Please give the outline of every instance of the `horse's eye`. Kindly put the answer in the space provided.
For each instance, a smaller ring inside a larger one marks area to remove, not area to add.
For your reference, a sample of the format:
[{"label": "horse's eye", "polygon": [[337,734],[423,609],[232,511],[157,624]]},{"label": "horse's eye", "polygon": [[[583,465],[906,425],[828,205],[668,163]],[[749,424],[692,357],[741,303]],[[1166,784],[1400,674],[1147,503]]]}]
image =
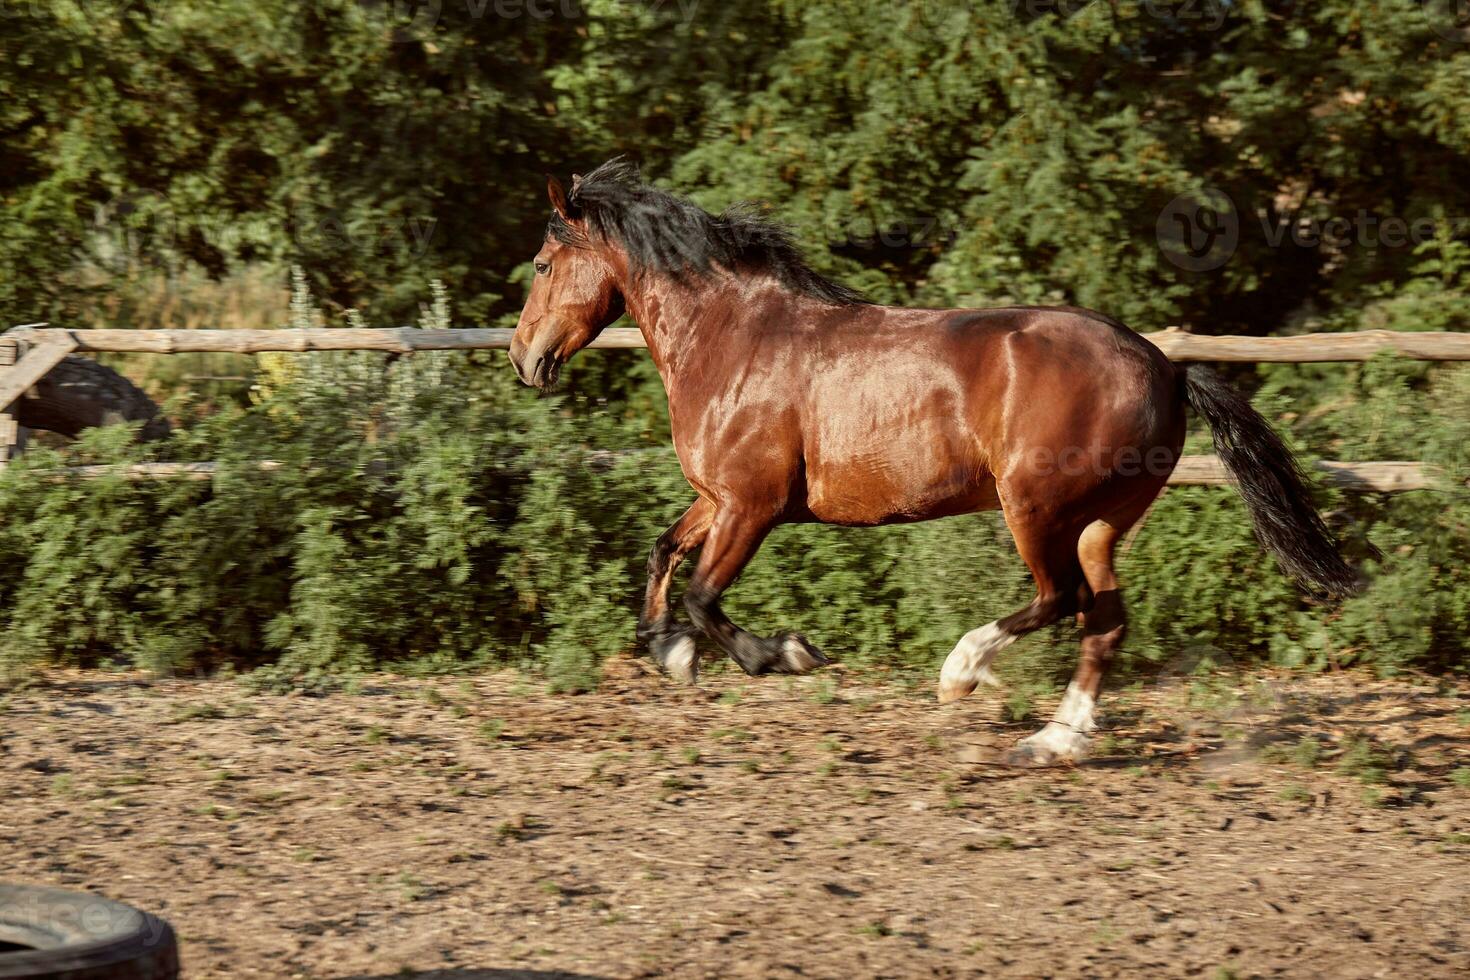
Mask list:
[{"label": "horse's eye", "polygon": [[534,264],[535,270],[537,274],[546,275],[549,271],[550,267],[548,263],[539,261]]}]

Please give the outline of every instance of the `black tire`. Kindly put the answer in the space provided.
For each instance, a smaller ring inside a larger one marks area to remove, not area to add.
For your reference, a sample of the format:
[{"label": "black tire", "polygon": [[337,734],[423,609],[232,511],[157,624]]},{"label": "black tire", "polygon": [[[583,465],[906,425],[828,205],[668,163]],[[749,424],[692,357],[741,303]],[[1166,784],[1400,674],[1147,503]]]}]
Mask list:
[{"label": "black tire", "polygon": [[138,434],[141,442],[167,438],[170,431],[169,421],[160,414],[157,406],[141,389],[113,369],[85,357],[69,355],[14,404],[17,423],[25,428],[48,431],[74,438],[85,428],[120,422],[144,422]]},{"label": "black tire", "polygon": [[163,919],[97,896],[44,887],[0,884],[0,951],[0,966],[0,978],[35,980],[175,980],[180,975],[176,936]]}]

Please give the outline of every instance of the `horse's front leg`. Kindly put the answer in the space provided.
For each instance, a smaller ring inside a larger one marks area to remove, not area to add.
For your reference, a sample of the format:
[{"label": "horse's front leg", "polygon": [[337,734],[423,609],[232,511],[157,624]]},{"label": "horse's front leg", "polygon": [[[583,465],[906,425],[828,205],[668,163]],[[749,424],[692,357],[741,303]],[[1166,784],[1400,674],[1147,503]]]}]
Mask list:
[{"label": "horse's front leg", "polygon": [[658,538],[649,555],[647,567],[648,579],[645,601],[638,625],[637,636],[640,641],[647,644],[651,656],[672,678],[683,683],[694,683],[697,677],[698,661],[694,631],[688,626],[676,621],[669,606],[669,596],[675,572],[684,557],[703,543],[714,515],[713,505],[701,496],[681,518]]},{"label": "horse's front leg", "polygon": [[684,602],[694,624],[749,674],[781,673],[792,674],[806,673],[828,662],[819,650],[798,634],[788,633],[768,638],[757,637],[735,626],[724,613],[718,600],[740,574],[776,522],[770,516],[738,508],[722,507],[715,516]]}]

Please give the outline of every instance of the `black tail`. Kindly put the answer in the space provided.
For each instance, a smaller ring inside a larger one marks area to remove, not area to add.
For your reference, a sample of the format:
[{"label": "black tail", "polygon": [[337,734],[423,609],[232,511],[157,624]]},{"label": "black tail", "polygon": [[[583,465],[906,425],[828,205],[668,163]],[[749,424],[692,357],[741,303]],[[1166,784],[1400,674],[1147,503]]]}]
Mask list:
[{"label": "black tail", "polygon": [[1266,420],[1240,395],[1210,369],[1191,364],[1184,372],[1185,401],[1211,426],[1215,450],[1236,482],[1249,510],[1257,537],[1290,575],[1334,597],[1345,597],[1358,591],[1358,575],[1339,553],[1338,546],[1311,502],[1309,484],[1294,456]]}]

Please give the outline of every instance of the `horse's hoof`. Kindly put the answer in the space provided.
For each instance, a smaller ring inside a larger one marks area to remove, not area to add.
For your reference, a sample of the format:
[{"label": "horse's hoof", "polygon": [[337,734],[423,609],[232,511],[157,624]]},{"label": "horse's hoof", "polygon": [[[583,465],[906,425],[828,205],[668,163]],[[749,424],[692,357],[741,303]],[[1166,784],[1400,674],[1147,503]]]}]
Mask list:
[{"label": "horse's hoof", "polygon": [[1016,768],[1042,768],[1077,764],[1087,757],[1090,742],[1087,737],[1067,726],[1052,722],[1039,732],[1021,741],[1003,757],[1004,764]]},{"label": "horse's hoof", "polygon": [[652,640],[649,645],[651,654],[671,679],[681,684],[692,685],[697,682],[698,672],[698,654],[694,637],[687,633],[672,633]]},{"label": "horse's hoof", "polygon": [[966,697],[976,689],[977,683],[973,681],[949,681],[941,680],[938,689],[938,699],[941,704],[947,704]]},{"label": "horse's hoof", "polygon": [[789,674],[805,674],[831,663],[820,650],[798,633],[788,633],[776,638],[779,648],[780,661],[776,671]]}]

